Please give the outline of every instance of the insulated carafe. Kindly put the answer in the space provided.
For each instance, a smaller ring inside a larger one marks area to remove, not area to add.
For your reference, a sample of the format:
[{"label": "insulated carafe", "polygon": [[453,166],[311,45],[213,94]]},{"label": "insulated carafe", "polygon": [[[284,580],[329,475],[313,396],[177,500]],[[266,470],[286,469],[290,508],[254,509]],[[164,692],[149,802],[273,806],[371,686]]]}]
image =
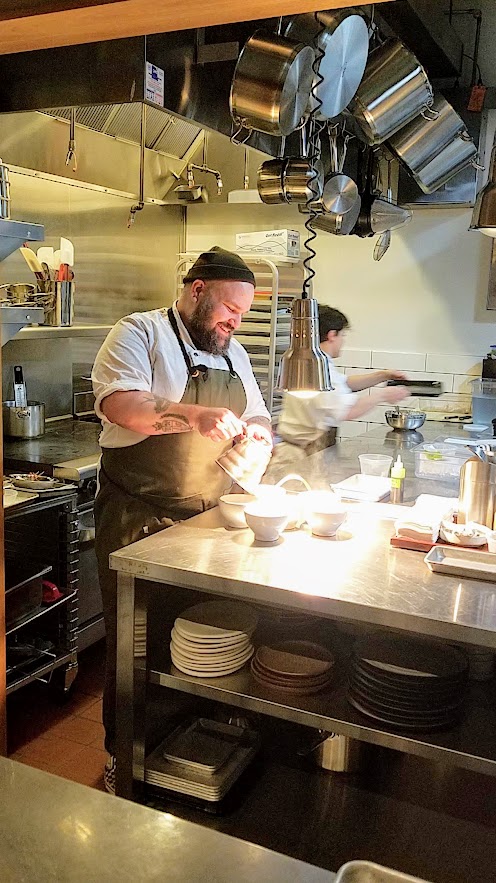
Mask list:
[{"label": "insulated carafe", "polygon": [[458,523],[463,524],[474,522],[485,525],[492,530],[494,526],[496,491],[496,465],[492,463],[483,461],[475,456],[466,461],[460,469],[460,485],[458,515]]}]

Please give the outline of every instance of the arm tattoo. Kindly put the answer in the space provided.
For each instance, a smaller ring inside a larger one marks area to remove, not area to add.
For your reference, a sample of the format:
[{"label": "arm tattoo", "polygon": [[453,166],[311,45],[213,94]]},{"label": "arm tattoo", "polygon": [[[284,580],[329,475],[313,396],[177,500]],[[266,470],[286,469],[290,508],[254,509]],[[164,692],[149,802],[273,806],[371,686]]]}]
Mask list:
[{"label": "arm tattoo", "polygon": [[168,411],[168,408],[175,403],[162,397],[152,394],[148,395],[144,394],[143,399],[144,403],[153,403],[155,412],[160,415],[160,420],[153,424],[153,429],[158,433],[172,433],[183,432],[193,430],[187,417],[183,415]]},{"label": "arm tattoo", "polygon": [[166,411],[168,407],[172,404],[172,402],[163,397],[152,394],[148,395],[146,393],[143,397],[144,404],[150,402],[154,403],[154,410],[158,413]]},{"label": "arm tattoo", "polygon": [[162,419],[152,425],[154,429],[157,433],[175,433],[188,431],[193,429],[185,416],[170,413],[172,414],[161,414]]}]

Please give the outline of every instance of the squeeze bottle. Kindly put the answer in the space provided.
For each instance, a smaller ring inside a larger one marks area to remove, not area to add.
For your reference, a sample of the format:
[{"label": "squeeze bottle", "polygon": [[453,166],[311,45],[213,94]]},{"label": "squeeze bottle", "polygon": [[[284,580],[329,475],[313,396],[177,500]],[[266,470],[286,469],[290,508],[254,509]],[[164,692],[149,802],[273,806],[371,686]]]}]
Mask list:
[{"label": "squeeze bottle", "polygon": [[402,503],[404,498],[404,490],[405,468],[402,462],[399,453],[397,459],[393,465],[391,471],[391,481],[390,502],[394,504]]}]

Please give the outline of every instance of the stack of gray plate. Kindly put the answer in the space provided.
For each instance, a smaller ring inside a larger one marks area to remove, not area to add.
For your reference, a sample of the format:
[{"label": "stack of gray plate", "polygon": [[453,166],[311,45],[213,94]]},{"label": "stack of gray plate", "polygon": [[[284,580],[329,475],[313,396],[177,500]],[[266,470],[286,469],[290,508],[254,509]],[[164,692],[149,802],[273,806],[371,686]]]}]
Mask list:
[{"label": "stack of gray plate", "polygon": [[173,665],[184,673],[193,676],[208,678],[225,676],[238,670],[250,659],[254,651],[251,639],[257,625],[257,616],[254,610],[241,602],[223,601],[213,601],[199,604],[182,613],[176,620],[171,635],[170,651]]}]

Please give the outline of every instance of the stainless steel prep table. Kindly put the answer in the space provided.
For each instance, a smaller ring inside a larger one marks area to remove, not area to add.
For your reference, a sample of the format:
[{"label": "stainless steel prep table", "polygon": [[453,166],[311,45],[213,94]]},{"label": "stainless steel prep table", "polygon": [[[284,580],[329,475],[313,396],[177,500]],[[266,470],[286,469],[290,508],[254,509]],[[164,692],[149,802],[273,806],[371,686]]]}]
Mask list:
[{"label": "stainless steel prep table", "polygon": [[[305,531],[287,532],[278,544],[270,546],[257,545],[250,530],[228,531],[222,526],[217,508],[110,555],[111,567],[118,571],[118,792],[124,796],[139,795],[144,777],[145,694],[148,682],[331,731],[437,760],[445,759],[478,772],[496,772],[496,711],[492,702],[476,694],[462,723],[449,732],[407,737],[366,719],[347,704],[345,686],[311,697],[281,700],[254,684],[247,669],[225,678],[206,680],[185,676],[170,664],[166,637],[152,660],[133,656],[133,629],[136,615],[142,629],[146,622],[148,580],[165,594],[173,587],[193,588],[202,592],[298,610],[321,617],[381,625],[417,635],[422,634],[496,649],[496,584],[435,574],[427,570],[421,553],[390,548],[393,522],[372,517],[371,511],[387,513],[388,504],[378,504],[360,514],[360,507],[351,505],[352,512],[339,540],[320,539]],[[356,471],[356,451],[387,449],[389,440],[370,436],[309,457],[303,473],[318,487]],[[409,478],[407,488],[411,500],[421,492],[457,495],[452,486]],[[409,476],[414,473],[405,451]]]},{"label": "stainless steel prep table", "polygon": [[265,881],[280,883],[333,883],[334,874],[316,867],[161,812],[125,801],[5,758],[0,758],[0,789],[2,796],[0,807],[0,880],[30,883],[97,883],[166,881],[172,883],[199,883],[208,880],[217,883],[258,883]]}]

